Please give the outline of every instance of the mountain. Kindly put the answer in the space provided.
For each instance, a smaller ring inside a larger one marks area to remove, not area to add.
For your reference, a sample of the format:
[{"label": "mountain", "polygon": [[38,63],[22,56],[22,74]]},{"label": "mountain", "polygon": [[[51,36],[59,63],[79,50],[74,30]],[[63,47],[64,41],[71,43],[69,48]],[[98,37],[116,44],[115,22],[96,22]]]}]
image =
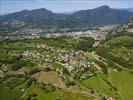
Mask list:
[{"label": "mountain", "polygon": [[37,23],[44,22],[44,23],[50,20],[56,19],[54,20],[58,19],[62,19],[68,15],[62,14],[56,14],[44,8],[40,8],[42,9],[30,10],[25,10],[11,14],[8,14],[1,17],[1,20],[7,21],[6,20],[10,21],[15,20],[20,20],[26,22],[35,23],[33,22]]},{"label": "mountain", "polygon": [[127,8],[128,11],[133,12],[133,8]]},{"label": "mountain", "polygon": [[125,10],[131,12],[133,12],[133,8],[119,8],[119,10]]},{"label": "mountain", "polygon": [[101,7],[90,10],[91,9],[87,10],[82,10],[75,13],[73,15],[78,18],[85,22],[86,22],[90,25],[99,25],[114,24],[121,24],[126,23],[133,14],[133,13],[123,10],[119,10],[113,9],[108,6],[104,5],[106,6],[101,6]]},{"label": "mountain", "polygon": [[11,14],[4,15],[0,17],[0,20],[1,26],[6,25],[2,23],[8,22],[9,25],[10,23],[11,25],[12,21],[18,20],[23,22],[27,24],[34,25],[34,24],[48,26],[63,27],[69,28],[78,27],[93,26],[97,26],[111,24],[122,24],[127,22],[132,15],[133,17],[133,13],[123,10],[119,10],[113,9],[108,6],[105,5],[94,9],[84,10],[78,11],[72,14],[65,14],[53,13],[53,12],[48,10],[44,8],[33,10],[25,10]]},{"label": "mountain", "polygon": [[[13,24],[11,23],[16,23],[16,21],[21,21],[25,23],[27,27],[27,23],[29,27],[29,25],[36,26],[34,25],[41,26],[50,26],[61,27],[65,27],[69,28],[72,27],[76,27],[83,24],[82,23],[78,18],[71,16],[73,15],[58,13],[54,13],[44,8],[40,8],[42,9],[30,10],[25,10],[18,12],[14,13],[1,16],[0,19],[1,26],[7,27],[7,25],[9,26]],[[7,23],[9,24],[4,24]]]}]

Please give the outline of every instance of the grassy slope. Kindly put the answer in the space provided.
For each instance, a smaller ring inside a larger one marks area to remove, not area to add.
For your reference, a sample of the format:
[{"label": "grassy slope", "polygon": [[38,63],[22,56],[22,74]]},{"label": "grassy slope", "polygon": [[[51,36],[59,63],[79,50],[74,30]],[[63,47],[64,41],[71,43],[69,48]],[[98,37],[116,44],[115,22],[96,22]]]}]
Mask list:
[{"label": "grassy slope", "polygon": [[17,100],[17,98],[19,98],[21,96],[22,92],[14,90],[10,90],[6,88],[2,87],[0,87],[0,100]]},{"label": "grassy slope", "polygon": [[[111,74],[111,78],[113,86],[115,86],[118,90],[120,92],[121,96],[123,99],[124,100],[132,100],[133,96],[133,91],[132,93],[133,89],[133,85],[132,87],[133,83],[133,73],[126,71],[120,71],[122,72],[116,71],[117,72],[112,71]],[[110,90],[111,87],[107,84],[106,83],[106,82],[102,80],[97,76],[96,76],[94,77],[93,77],[89,79],[85,80],[81,82],[82,85],[88,88],[92,88],[101,92],[102,93],[106,94],[113,97],[116,97],[115,92]],[[102,75],[101,76],[102,78]]]},{"label": "grassy slope", "polygon": [[55,99],[59,98],[59,100],[74,100],[74,99],[79,100],[83,100],[94,99],[91,97],[89,98],[83,95],[76,93],[71,93],[66,91],[62,89],[56,89],[54,92],[46,93],[41,89],[37,87],[38,86],[33,84],[29,89],[28,91],[28,95],[29,93],[33,93],[37,94],[37,99],[40,100],[57,100]]},{"label": "grassy slope", "polygon": [[[102,51],[101,54],[101,56],[105,57],[108,60],[110,60],[110,55],[114,56],[114,58],[113,60],[115,61],[114,59],[117,58],[121,57],[122,56],[126,62],[127,61],[128,61],[129,57],[132,59],[133,57],[133,48],[132,50],[133,44],[133,37],[131,36],[123,35],[125,36],[121,36],[110,39],[112,40],[106,41],[106,43],[104,45],[104,50],[103,47],[100,47]],[[113,85],[114,86],[117,88],[122,96],[123,100],[132,100],[133,96],[133,92],[132,94],[133,89],[132,87],[133,81],[132,76],[133,78],[133,74],[130,74],[132,73],[125,71],[121,71],[123,72],[112,72],[111,74]],[[111,92],[109,88],[110,88],[109,85],[107,85],[104,81],[99,78],[99,77],[96,76],[92,78],[84,81],[80,83],[82,83],[83,87],[84,86],[88,88],[92,88],[96,90],[99,90],[101,92],[111,96],[115,96],[113,92]],[[128,66],[128,68],[132,68],[133,66]],[[131,52],[130,56],[127,54],[130,52]],[[132,61],[131,61],[127,62],[132,64]],[[102,77],[101,75],[100,77]],[[106,56],[103,56],[104,55]]]},{"label": "grassy slope", "polygon": [[121,71],[123,72],[112,72],[111,75],[113,84],[118,88],[120,92],[124,99],[125,100],[132,100],[133,98],[133,74],[130,74],[132,73],[125,71]]},{"label": "grassy slope", "polygon": [[103,45],[96,50],[97,54],[98,54],[103,57],[110,61],[111,60],[116,63],[117,63],[122,66],[126,68],[128,68],[132,69],[133,67],[133,62],[132,64],[133,56],[133,38],[132,36],[124,35],[120,35],[122,36],[115,37],[113,38],[108,41],[105,41],[107,42],[103,44],[105,45]]},{"label": "grassy slope", "polygon": [[96,76],[94,77],[93,77],[84,81],[81,82],[82,85],[88,88],[93,88],[95,90],[99,91],[101,93],[114,97],[115,95],[115,93],[109,89],[112,88],[104,81],[100,78],[98,77],[100,76]]},{"label": "grassy slope", "polygon": [[112,46],[132,46],[133,44],[133,37],[127,35],[123,35],[115,38],[113,38],[106,43],[107,44],[111,45]]}]

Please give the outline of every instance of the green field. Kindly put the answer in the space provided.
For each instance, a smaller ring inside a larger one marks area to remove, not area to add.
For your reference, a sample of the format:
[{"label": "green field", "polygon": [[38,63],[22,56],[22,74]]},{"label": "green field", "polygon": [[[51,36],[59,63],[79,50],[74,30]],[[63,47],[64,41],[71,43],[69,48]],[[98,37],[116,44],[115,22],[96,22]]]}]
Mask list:
[{"label": "green field", "polygon": [[133,73],[127,71],[123,71],[119,72],[119,71],[116,72],[112,71],[111,74],[111,78],[113,86],[118,90],[116,91],[112,91],[111,86],[109,85],[103,80],[97,76],[91,78],[81,82],[82,85],[88,88],[93,88],[94,90],[98,90],[100,92],[116,98],[119,100],[123,99],[124,100],[132,100],[133,96],[133,85],[132,87],[133,83]]},{"label": "green field", "polygon": [[122,36],[115,37],[111,39],[110,40],[105,42],[104,45],[101,46],[97,48],[96,53],[97,51],[97,54],[106,59],[109,61],[114,61],[112,62],[116,63],[121,66],[127,69],[133,69],[133,37],[129,35],[120,35]]},{"label": "green field", "polygon": [[4,87],[0,87],[0,100],[17,100],[19,97],[20,99],[20,97],[22,94],[22,92],[14,90],[9,90],[9,89]]},{"label": "green field", "polygon": [[25,97],[29,94],[33,93],[37,95],[35,98],[37,98],[39,100],[75,100],[73,99],[80,100],[89,100],[87,99],[93,100],[94,98],[90,96],[90,97],[87,96],[83,94],[76,93],[70,92],[64,89],[62,89],[56,88],[56,90],[51,92],[46,93],[45,91],[41,89],[36,85],[32,84],[32,85],[27,91],[27,93]]},{"label": "green field", "polygon": [[123,98],[123,100],[132,100],[133,98],[133,73],[127,72],[128,71],[123,71],[121,72],[112,72],[111,75],[113,84],[117,87],[117,90],[118,88]]},{"label": "green field", "polygon": [[94,90],[103,94],[104,95],[108,95],[112,97],[119,98],[120,98],[116,91],[112,89],[113,88],[102,79],[98,76],[94,76],[96,77],[93,77],[89,79],[82,81],[81,84],[82,85],[90,89],[94,89]]}]

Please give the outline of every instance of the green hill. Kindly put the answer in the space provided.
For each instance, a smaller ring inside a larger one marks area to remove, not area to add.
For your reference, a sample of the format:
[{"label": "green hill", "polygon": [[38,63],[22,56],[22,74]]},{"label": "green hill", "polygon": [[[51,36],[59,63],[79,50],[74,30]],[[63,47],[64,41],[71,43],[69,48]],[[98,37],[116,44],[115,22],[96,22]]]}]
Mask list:
[{"label": "green hill", "polygon": [[116,36],[114,37],[107,41],[101,46],[97,48],[96,52],[101,56],[105,58],[110,61],[112,61],[121,66],[125,68],[129,68],[132,69],[133,67],[133,61],[132,63],[133,59],[133,36],[131,35],[122,34],[118,36]]}]

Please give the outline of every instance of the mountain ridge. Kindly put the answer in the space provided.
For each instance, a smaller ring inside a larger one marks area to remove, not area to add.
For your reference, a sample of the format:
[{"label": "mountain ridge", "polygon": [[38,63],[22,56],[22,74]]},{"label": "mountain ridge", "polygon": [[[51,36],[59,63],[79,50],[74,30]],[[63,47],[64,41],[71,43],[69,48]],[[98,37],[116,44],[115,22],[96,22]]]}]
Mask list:
[{"label": "mountain ridge", "polygon": [[[121,10],[113,9],[106,5],[102,6],[97,8],[85,10],[76,11],[75,13],[71,14],[55,13],[51,11],[44,8],[37,9],[33,10],[23,10],[19,12],[17,12],[10,14],[4,15],[0,17],[0,22],[2,23],[6,21],[18,20],[23,21],[26,23],[30,23],[42,25],[50,25],[60,27],[60,26],[67,27],[76,27],[84,25],[91,26],[109,25],[110,24],[122,24],[127,22],[132,15],[133,17],[133,13],[123,10]],[[78,25],[79,24],[81,25]]]}]

